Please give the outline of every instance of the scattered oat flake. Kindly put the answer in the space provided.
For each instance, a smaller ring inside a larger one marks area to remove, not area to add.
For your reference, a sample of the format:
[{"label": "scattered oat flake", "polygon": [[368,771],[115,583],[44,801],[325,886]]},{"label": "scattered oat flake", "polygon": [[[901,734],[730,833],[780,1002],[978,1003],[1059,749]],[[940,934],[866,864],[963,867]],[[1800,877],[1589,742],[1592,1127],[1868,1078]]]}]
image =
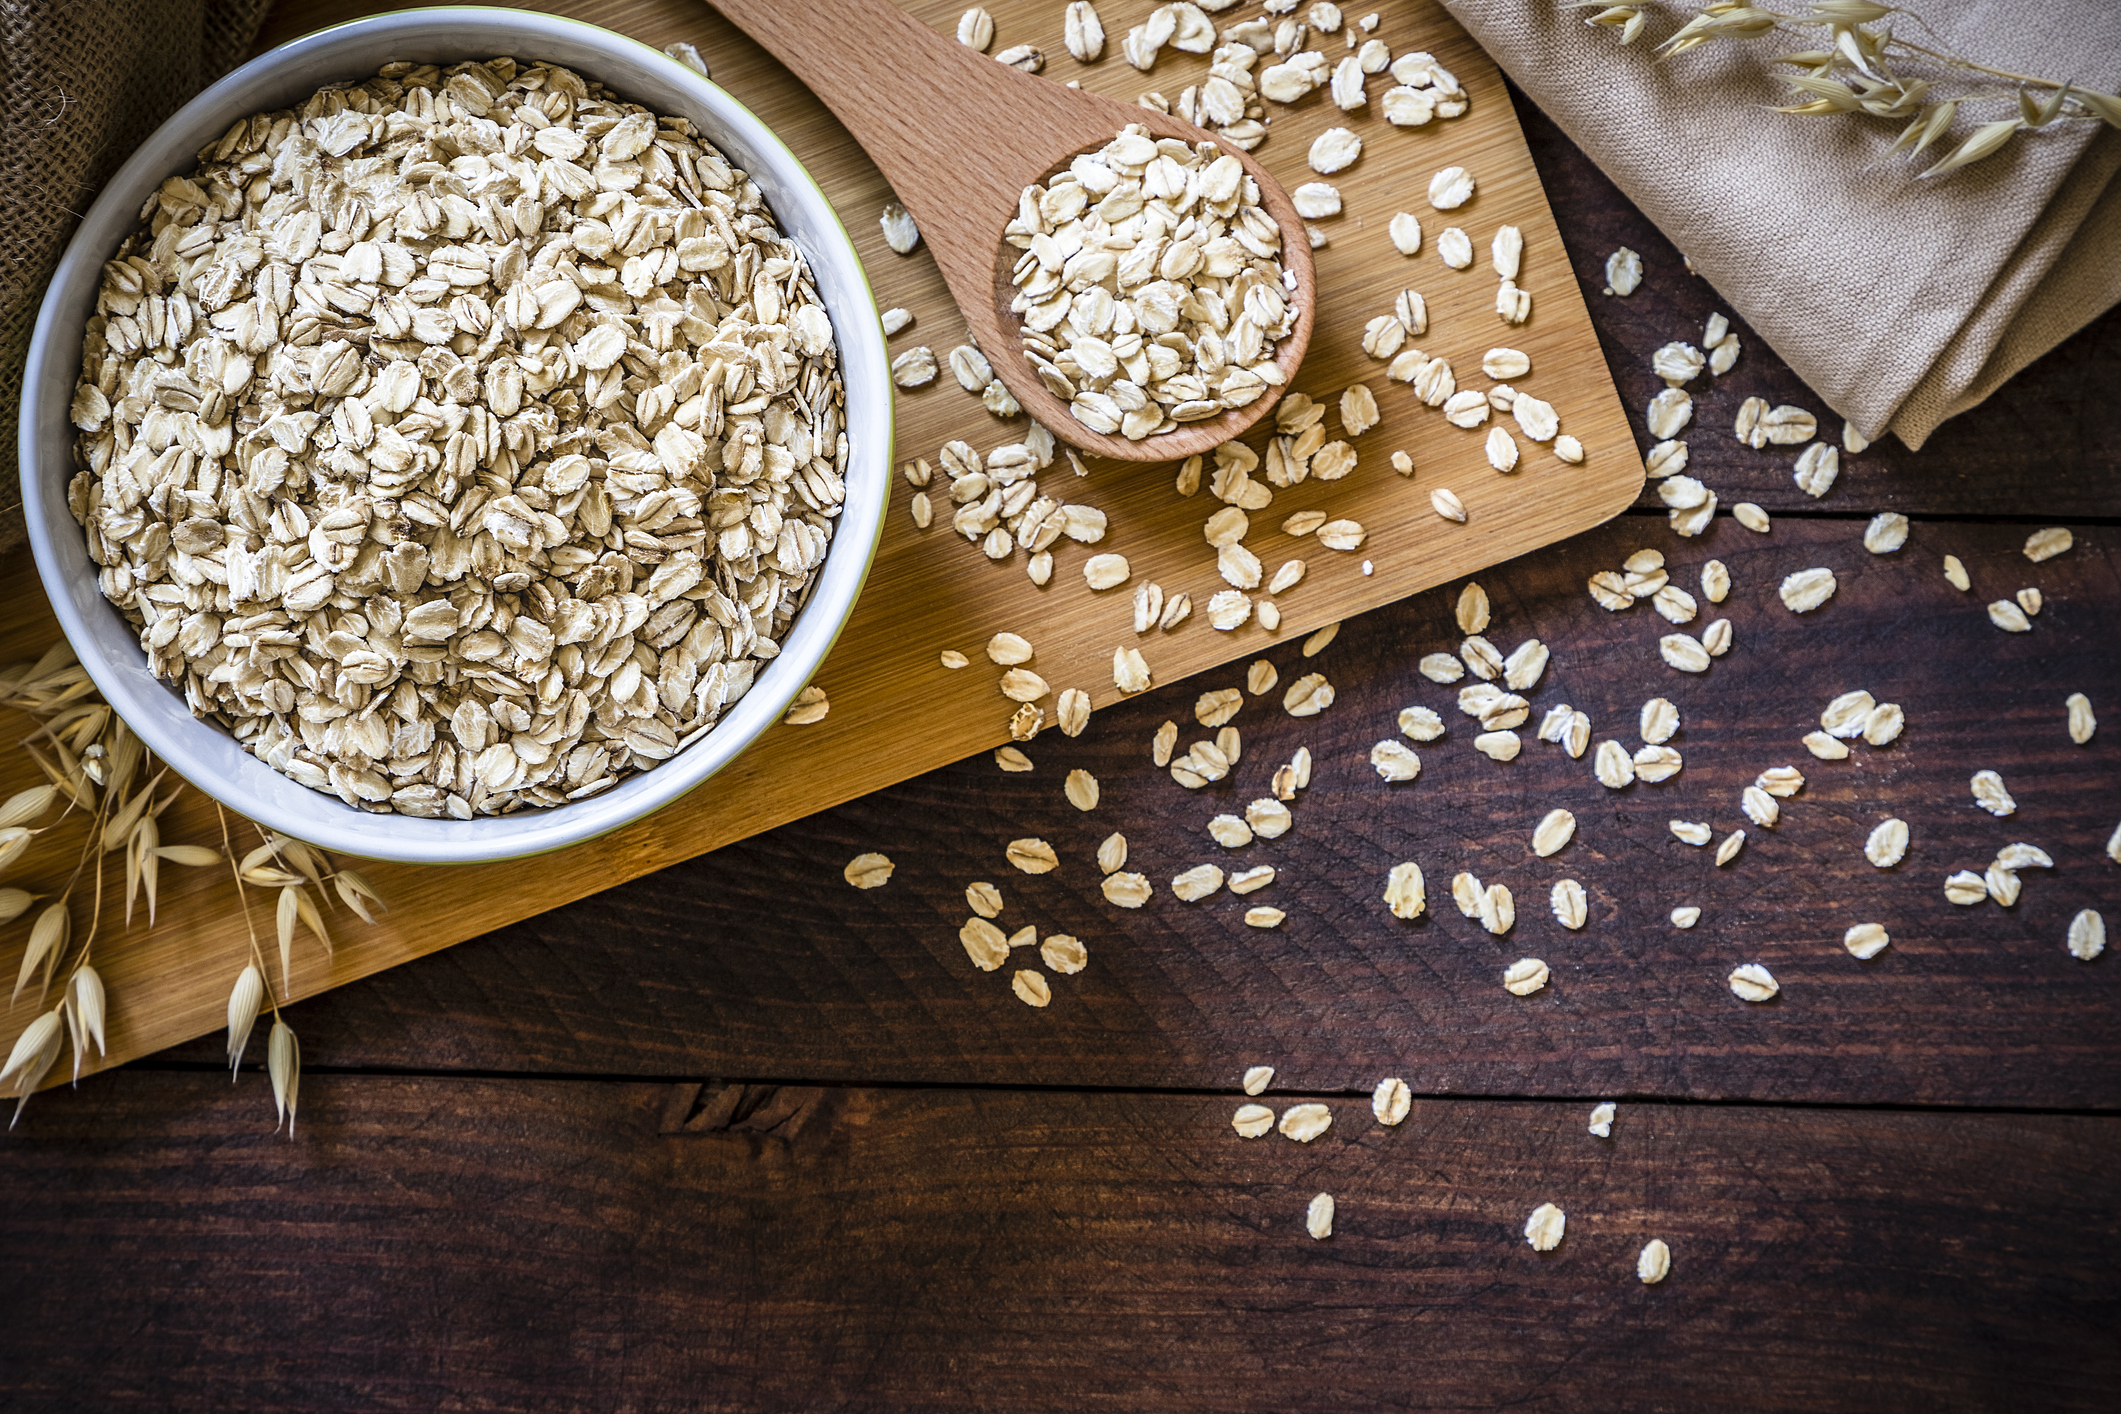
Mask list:
[{"label": "scattered oat flake", "polygon": [[986,645],[986,654],[993,663],[1003,666],[1015,666],[1030,661],[1034,655],[1031,643],[1015,633],[1002,632],[994,635]]},{"label": "scattered oat flake", "polygon": [[1780,766],[1763,771],[1754,783],[1771,795],[1779,799],[1789,798],[1797,794],[1805,785],[1805,777],[1793,766]]},{"label": "scattered oat flake", "polygon": [[1631,294],[1640,286],[1643,276],[1642,258],[1630,248],[1622,247],[1609,254],[1605,266],[1607,288],[1606,292],[1624,297]]},{"label": "scattered oat flake", "polygon": [[1844,948],[1858,960],[1867,961],[1875,957],[1888,946],[1890,939],[1885,929],[1877,923],[1862,923],[1850,926],[1844,934]]},{"label": "scattered oat flake", "polygon": [[1616,1105],[1612,1102],[1602,1102],[1593,1107],[1588,1124],[1588,1132],[1596,1137],[1609,1138],[1611,1134],[1611,1128],[1616,1116]]},{"label": "scattered oat flake", "polygon": [[1543,817],[1533,834],[1532,847],[1536,855],[1543,858],[1552,856],[1565,846],[1573,837],[1576,827],[1576,818],[1570,811],[1556,807]]},{"label": "scattered oat flake", "polygon": [[1115,650],[1113,661],[1113,675],[1115,684],[1122,693],[1133,694],[1147,690],[1151,685],[1150,671],[1140,651],[1130,646]]},{"label": "scattered oat flake", "polygon": [[1026,1004],[1036,1008],[1046,1007],[1051,1001],[1050,986],[1041,974],[1028,970],[1019,970],[1013,976],[1011,986],[1015,995]]},{"label": "scattered oat flake", "polygon": [[1394,916],[1406,920],[1419,917],[1425,908],[1425,887],[1422,872],[1416,863],[1409,861],[1394,865],[1388,873],[1384,899]]},{"label": "scattered oat flake", "polygon": [[1211,895],[1222,887],[1225,873],[1217,866],[1212,864],[1201,864],[1181,872],[1172,879],[1172,892],[1183,902],[1196,902]]},{"label": "scattered oat flake", "polygon": [[1643,1284],[1656,1284],[1662,1282],[1669,1273],[1671,1264],[1670,1249],[1662,1239],[1653,1239],[1642,1248],[1638,1258],[1636,1273]]},{"label": "scattered oat flake", "polygon": [[1006,938],[998,927],[984,918],[973,917],[960,927],[959,938],[969,958],[979,970],[989,972],[996,970],[1007,960],[1009,948]]},{"label": "scattered oat flake", "polygon": [[1329,1107],[1321,1103],[1303,1103],[1292,1106],[1282,1114],[1278,1128],[1284,1136],[1301,1143],[1309,1143],[1324,1134],[1331,1127],[1332,1117]]},{"label": "scattered oat flake", "polygon": [[1725,866],[1736,858],[1743,848],[1747,837],[1745,829],[1737,829],[1726,836],[1718,846],[1714,857],[1716,866]]},{"label": "scattered oat flake", "polygon": [[1125,872],[1115,872],[1106,876],[1101,887],[1102,892],[1107,901],[1119,907],[1138,908],[1144,905],[1152,895],[1153,890],[1147,878],[1139,873]]},{"label": "scattered oat flake", "polygon": [[847,883],[858,889],[867,890],[879,887],[887,883],[895,869],[893,862],[886,856],[880,853],[864,853],[854,857],[844,868],[843,875]]},{"label": "scattered oat flake", "polygon": [[1016,746],[1003,746],[994,753],[995,762],[1004,772],[1021,773],[1029,772],[1034,769],[1033,762]]},{"label": "scattered oat flake", "polygon": [[1887,554],[1895,552],[1905,545],[1909,532],[1909,522],[1905,516],[1895,512],[1883,512],[1876,516],[1867,524],[1863,537],[1864,547],[1872,554]]},{"label": "scattered oat flake", "polygon": [[[1254,1138],[1262,1136],[1274,1127],[1274,1115],[1271,1109],[1259,1104],[1245,1104],[1238,1107],[1232,1118],[1233,1129],[1243,1138]],[[1259,1092],[1248,1088],[1246,1093],[1255,1094]]]},{"label": "scattered oat flake", "polygon": [[909,254],[919,242],[920,234],[912,217],[900,203],[892,200],[883,207],[879,222],[890,249],[901,255]]},{"label": "scattered oat flake", "polygon": [[1450,166],[1438,171],[1429,183],[1428,196],[1431,205],[1439,210],[1455,209],[1465,204],[1474,194],[1475,180],[1464,167]]},{"label": "scattered oat flake", "polygon": [[1944,888],[1947,899],[1955,905],[1970,906],[1986,901],[1989,896],[1987,882],[1983,875],[1967,870],[1959,870],[1947,877]]},{"label": "scattered oat flake", "polygon": [[1659,640],[1660,654],[1668,665],[1681,671],[1699,673],[1707,671],[1711,664],[1712,656],[1707,647],[1700,641],[1687,634],[1669,634]]},{"label": "scattered oat flake", "polygon": [[1244,915],[1244,921],[1248,926],[1264,929],[1277,927],[1286,919],[1286,914],[1280,909],[1268,906],[1249,908]]},{"label": "scattered oat flake", "polygon": [[1302,655],[1307,658],[1314,657],[1330,645],[1339,632],[1341,625],[1337,621],[1316,631],[1305,640],[1302,646]]},{"label": "scattered oat flake", "polygon": [[1778,592],[1783,603],[1793,612],[1804,613],[1817,609],[1832,598],[1838,586],[1833,572],[1824,566],[1794,572],[1782,581]]},{"label": "scattered oat flake", "polygon": [[1733,970],[1727,980],[1731,991],[1741,999],[1749,1003],[1761,1003],[1771,1000],[1779,993],[1779,985],[1766,968],[1759,964],[1744,964]]},{"label": "scattered oat flake", "polygon": [[2106,948],[2106,927],[2103,913],[2086,907],[2073,916],[2067,932],[2067,949],[2073,957],[2088,962],[2098,957]]},{"label": "scattered oat flake", "polygon": [[1532,995],[1546,986],[1550,975],[1547,965],[1541,960],[1534,958],[1523,958],[1506,968],[1503,977],[1504,988],[1512,994],[1520,997]]},{"label": "scattered oat flake", "polygon": [[1995,626],[2009,632],[2029,632],[2031,627],[2030,620],[2020,605],[2010,600],[1997,600],[1987,606],[1988,617]]},{"label": "scattered oat flake", "polygon": [[1565,878],[1556,882],[1551,890],[1550,901],[1551,912],[1563,927],[1573,931],[1583,928],[1587,920],[1587,894],[1581,883],[1573,878]]},{"label": "scattered oat flake", "polygon": [[1733,516],[1744,528],[1765,535],[1771,531],[1771,520],[1769,515],[1762,507],[1750,502],[1740,502],[1733,506]]},{"label": "scattered oat flake", "polygon": [[[1286,833],[1293,821],[1293,815],[1279,799],[1264,797],[1251,802],[1246,808],[1246,820],[1260,839],[1275,839]],[[1308,784],[1307,767],[1300,769],[1293,762],[1290,769],[1293,783],[1300,787]],[[1307,759],[1307,754],[1299,750],[1299,756]]]},{"label": "scattered oat flake", "polygon": [[2073,546],[2073,534],[2069,529],[2062,527],[2047,527],[2034,532],[2028,537],[2022,551],[2029,560],[2039,563],[2068,551]]},{"label": "scattered oat flake", "polygon": [[1535,1251],[1544,1252],[1551,1251],[1561,1243],[1565,1235],[1566,1217],[1562,1209],[1551,1203],[1543,1203],[1532,1212],[1525,1222],[1523,1231],[1526,1241]]},{"label": "scattered oat flake", "polygon": [[2069,695],[2065,701],[2068,734],[2074,744],[2084,745],[2089,743],[2097,729],[2097,720],[2089,699],[2085,694],[2078,692]]},{"label": "scattered oat flake", "polygon": [[1332,1236],[1336,1211],[1334,1197],[1329,1193],[1320,1192],[1311,1199],[1306,1212],[1306,1230],[1315,1239],[1324,1240]]},{"label": "scattered oat flake", "polygon": [[1069,802],[1080,811],[1089,812],[1097,806],[1100,794],[1099,783],[1093,774],[1081,767],[1069,771],[1065,781],[1064,792]]},{"label": "scattered oat flake", "polygon": [[810,725],[824,720],[829,713],[830,705],[825,690],[814,685],[803,687],[786,711],[783,720],[790,725]]},{"label": "scattered oat flake", "polygon": [[1521,752],[1522,742],[1517,733],[1511,730],[1496,730],[1482,733],[1475,737],[1474,745],[1481,753],[1498,762],[1506,763],[1515,759]]},{"label": "scattered oat flake", "polygon": [[1698,923],[1702,915],[1701,907],[1690,905],[1684,905],[1673,908],[1669,916],[1672,923],[1680,929],[1691,929]]},{"label": "scattered oat flake", "polygon": [[1294,681],[1283,695],[1283,707],[1291,717],[1308,717],[1317,715],[1331,705],[1335,696],[1335,691],[1322,673],[1310,673]]},{"label": "scattered oat flake", "polygon": [[2016,804],[1999,773],[1988,768],[1975,773],[1969,783],[1975,803],[1999,819],[2015,813]]}]

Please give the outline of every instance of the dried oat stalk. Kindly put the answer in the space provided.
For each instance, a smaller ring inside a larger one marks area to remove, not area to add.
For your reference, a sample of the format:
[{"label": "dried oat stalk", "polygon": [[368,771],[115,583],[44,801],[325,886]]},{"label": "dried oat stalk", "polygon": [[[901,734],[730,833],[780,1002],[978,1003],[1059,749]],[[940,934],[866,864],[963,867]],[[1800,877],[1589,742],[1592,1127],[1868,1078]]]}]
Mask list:
[{"label": "dried oat stalk", "polygon": [[[2074,84],[2003,70],[1895,32],[1895,15],[1941,46],[1932,29],[1913,11],[1871,0],[1811,0],[1802,12],[1786,12],[1755,4],[1720,3],[1703,6],[1610,5],[1593,0],[1575,7],[1597,11],[1585,23],[1618,31],[1622,45],[1642,36],[1652,13],[1687,13],[1686,22],[1655,46],[1666,60],[1719,41],[1773,40],[1802,46],[1769,61],[1789,88],[1789,102],[1775,111],[1798,116],[1859,115],[1903,125],[1890,151],[1914,158],[1936,147],[1941,154],[1920,176],[1938,177],[1993,155],[2020,133],[2044,129],[2056,123],[2102,121],[2121,128],[2121,96],[2077,88]],[[1962,111],[1981,119],[1969,129],[1957,123]]]},{"label": "dried oat stalk", "polygon": [[[26,714],[36,725],[19,743],[47,780],[0,802],[0,892],[0,924],[31,918],[10,1003],[35,984],[40,1007],[56,988],[58,1001],[25,1027],[0,1071],[0,1092],[18,1098],[16,1114],[49,1075],[70,1037],[76,1080],[90,1047],[107,1056],[105,983],[93,960],[98,940],[123,944],[140,917],[143,937],[156,925],[161,866],[230,868],[249,935],[246,959],[229,1001],[230,1057],[237,1064],[252,1027],[268,1005],[273,1013],[268,1062],[277,1111],[291,1132],[299,1082],[299,1044],[280,1014],[267,962],[250,921],[246,885],[277,891],[282,996],[286,995],[296,929],[303,929],[331,950],[323,910],[342,905],[369,923],[380,899],[369,882],[311,845],[253,826],[261,843],[239,860],[223,817],[220,846],[163,842],[160,822],[183,790],[100,696],[67,645],[61,642],[37,661],[0,669],[0,706]],[[7,877],[35,838],[59,829],[79,832],[71,871],[39,888],[16,887]]]}]

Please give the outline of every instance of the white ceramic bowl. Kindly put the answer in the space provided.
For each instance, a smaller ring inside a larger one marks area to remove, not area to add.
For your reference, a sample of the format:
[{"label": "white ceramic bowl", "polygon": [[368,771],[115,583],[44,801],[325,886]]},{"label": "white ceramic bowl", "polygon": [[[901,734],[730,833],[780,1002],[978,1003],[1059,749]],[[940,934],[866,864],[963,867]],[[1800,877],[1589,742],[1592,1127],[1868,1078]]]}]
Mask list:
[{"label": "white ceramic bowl", "polygon": [[[42,579],[63,630],[102,693],[153,752],[188,781],[252,820],[322,846],[364,857],[420,863],[462,863],[516,857],[565,847],[634,821],[699,786],[769,728],[819,667],[851,611],[875,553],[889,499],[892,409],[888,362],[873,296],[853,245],[824,195],[793,154],[756,117],[717,86],[651,47],[589,24],[517,10],[451,7],[392,13],[329,28],[290,42],[239,68],[186,105],[131,156],[88,211],[48,287],[29,351],[21,412],[19,455],[28,531]],[[361,812],[286,778],[242,750],[226,731],[192,717],[180,694],[151,675],[135,629],[102,597],[81,530],[65,504],[74,435],[67,413],[102,266],[133,228],[146,197],[171,174],[193,170],[196,153],[246,115],[288,107],[328,83],[364,79],[392,60],[446,64],[501,55],[559,63],[658,113],[682,116],[760,186],[779,224],[804,251],[838,336],[850,450],[845,503],[823,568],[779,655],[715,728],[678,755],[600,795],[554,809],[460,822]]]}]

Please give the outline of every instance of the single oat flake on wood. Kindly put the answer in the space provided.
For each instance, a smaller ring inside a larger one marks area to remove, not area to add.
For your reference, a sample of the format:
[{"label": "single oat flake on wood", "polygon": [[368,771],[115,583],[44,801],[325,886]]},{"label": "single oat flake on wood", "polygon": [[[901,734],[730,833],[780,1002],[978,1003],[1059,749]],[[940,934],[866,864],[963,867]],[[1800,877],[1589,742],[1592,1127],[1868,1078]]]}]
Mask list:
[{"label": "single oat flake on wood", "polygon": [[847,882],[855,888],[865,890],[877,888],[888,882],[895,868],[893,862],[886,856],[880,853],[865,853],[856,856],[846,865],[843,874]]},{"label": "single oat flake on wood", "polygon": [[1744,964],[1733,970],[1727,979],[1730,990],[1742,1000],[1751,1003],[1763,1003],[1773,999],[1780,991],[1779,985],[1765,967],[1758,964]]},{"label": "single oat flake on wood", "polygon": [[1057,856],[1052,846],[1042,839],[1026,838],[1011,841],[1005,851],[1007,859],[1014,867],[1027,874],[1045,874],[1057,867]]},{"label": "single oat flake on wood", "polygon": [[1523,1233],[1527,1243],[1537,1252],[1548,1252],[1559,1246],[1565,1236],[1566,1216],[1562,1209],[1552,1203],[1542,1203],[1530,1215],[1524,1224]]},{"label": "single oat flake on wood", "polygon": [[1321,1103],[1302,1103],[1291,1107],[1282,1114],[1278,1128],[1283,1135],[1300,1143],[1309,1143],[1324,1134],[1331,1127],[1332,1117],[1329,1107]]},{"label": "single oat flake on wood", "polygon": [[1858,960],[1867,961],[1875,957],[1889,945],[1889,935],[1882,925],[1874,923],[1860,923],[1852,926],[1846,930],[1843,941],[1845,949]]},{"label": "single oat flake on wood", "polygon": [[1533,958],[1524,958],[1510,965],[1504,972],[1503,981],[1505,989],[1514,995],[1522,997],[1532,995],[1546,986],[1550,974],[1547,965],[1541,960]]},{"label": "single oat flake on wood", "polygon": [[1408,861],[1396,864],[1389,870],[1383,897],[1393,915],[1405,921],[1421,916],[1425,908],[1425,885],[1422,871],[1417,863]]}]

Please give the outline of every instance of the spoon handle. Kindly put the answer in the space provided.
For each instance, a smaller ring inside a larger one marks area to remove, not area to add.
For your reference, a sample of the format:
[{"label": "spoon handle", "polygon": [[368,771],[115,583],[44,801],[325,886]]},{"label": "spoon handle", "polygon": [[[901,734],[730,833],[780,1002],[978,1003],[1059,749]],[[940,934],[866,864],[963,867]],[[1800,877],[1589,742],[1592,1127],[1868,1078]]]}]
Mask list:
[{"label": "spoon handle", "polygon": [[775,57],[828,106],[884,174],[942,257],[948,226],[976,225],[982,228],[976,269],[991,265],[1001,223],[1013,215],[1022,186],[1043,173],[1051,158],[1037,159],[1038,171],[1026,175],[1022,155],[1026,145],[1069,151],[1082,117],[1045,91],[1058,87],[1030,78],[963,46],[886,0],[708,0]]}]

